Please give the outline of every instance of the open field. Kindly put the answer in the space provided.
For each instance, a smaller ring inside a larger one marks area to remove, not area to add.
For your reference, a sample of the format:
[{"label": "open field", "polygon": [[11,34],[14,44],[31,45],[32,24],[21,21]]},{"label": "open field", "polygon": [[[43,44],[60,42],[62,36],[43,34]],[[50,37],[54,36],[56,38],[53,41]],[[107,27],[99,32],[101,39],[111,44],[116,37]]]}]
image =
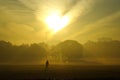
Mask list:
[{"label": "open field", "polygon": [[91,80],[98,79],[118,79],[116,80],[120,79],[120,66],[111,66],[93,65],[95,66],[89,65],[88,66],[86,65],[82,66],[78,65],[53,65],[49,66],[48,70],[46,72],[45,70],[45,66],[41,65],[42,66],[31,65],[27,66],[29,65],[24,66],[22,65],[13,66],[14,65],[10,66],[0,66],[0,80],[69,80],[67,79],[72,80],[80,80],[80,79],[84,80],[93,79]]}]

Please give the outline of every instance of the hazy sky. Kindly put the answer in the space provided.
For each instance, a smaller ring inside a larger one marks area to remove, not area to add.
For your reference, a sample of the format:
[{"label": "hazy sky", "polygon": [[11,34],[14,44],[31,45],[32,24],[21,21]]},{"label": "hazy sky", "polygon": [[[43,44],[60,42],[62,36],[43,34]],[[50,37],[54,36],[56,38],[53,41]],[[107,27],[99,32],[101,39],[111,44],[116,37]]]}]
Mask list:
[{"label": "hazy sky", "polygon": [[[110,37],[114,39],[120,40],[120,0],[0,0],[0,40],[4,40],[9,41],[15,44],[27,43],[40,42],[46,41],[50,43],[58,42],[63,40],[70,39],[76,40],[82,43],[83,43],[89,40],[96,40],[97,38],[104,37]],[[51,34],[51,30],[49,30],[45,22],[44,23],[44,18],[49,15],[51,11],[59,11],[62,15],[66,15],[70,16],[70,24],[60,31],[54,34]]]}]

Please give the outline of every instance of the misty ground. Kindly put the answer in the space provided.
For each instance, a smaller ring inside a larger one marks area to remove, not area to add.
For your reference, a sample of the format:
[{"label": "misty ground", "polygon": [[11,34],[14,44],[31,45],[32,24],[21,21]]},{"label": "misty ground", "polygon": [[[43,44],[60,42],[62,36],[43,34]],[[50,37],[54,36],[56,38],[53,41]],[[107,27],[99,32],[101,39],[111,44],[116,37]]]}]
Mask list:
[{"label": "misty ground", "polygon": [[84,80],[93,79],[91,80],[97,79],[101,79],[99,80],[106,79],[110,79],[108,80],[112,79],[119,80],[120,78],[120,66],[114,65],[115,66],[111,65],[50,65],[48,69],[47,68],[47,72],[45,69],[45,65],[1,65],[0,68],[0,80],[80,80],[80,79]]}]

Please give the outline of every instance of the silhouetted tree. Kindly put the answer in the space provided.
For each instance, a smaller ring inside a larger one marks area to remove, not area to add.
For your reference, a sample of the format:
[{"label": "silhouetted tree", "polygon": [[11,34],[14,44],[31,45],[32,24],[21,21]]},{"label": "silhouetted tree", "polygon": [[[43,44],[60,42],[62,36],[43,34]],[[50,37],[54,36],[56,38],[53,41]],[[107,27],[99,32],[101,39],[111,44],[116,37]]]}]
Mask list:
[{"label": "silhouetted tree", "polygon": [[[13,63],[24,64],[28,63],[30,64],[34,63],[38,63],[45,58],[48,57],[54,61],[65,61],[63,62],[69,61],[67,62],[71,61],[75,62],[76,61],[80,61],[78,60],[84,57],[101,57],[108,58],[106,57],[115,58],[120,58],[120,41],[116,40],[108,39],[109,38],[105,38],[101,40],[96,41],[98,42],[89,41],[85,44],[84,45],[84,49],[83,46],[81,44],[76,41],[72,40],[67,40],[63,42],[62,42],[57,45],[53,47],[52,48],[48,47],[48,45],[44,43],[36,43],[29,45],[24,45],[26,44],[20,45],[13,45],[9,42],[4,41],[0,41],[0,63]],[[85,56],[82,55],[84,54]]]},{"label": "silhouetted tree", "polygon": [[40,62],[41,59],[42,61],[42,59],[47,53],[47,52],[45,48],[46,47],[44,47],[39,44],[31,44],[30,46],[26,45],[22,45],[18,46],[16,45],[12,45],[10,42],[0,41],[0,63],[19,63],[17,64],[26,63],[32,63],[30,64]]},{"label": "silhouetted tree", "polygon": [[92,56],[97,57],[111,57],[115,58],[113,57],[117,58],[118,57],[119,59],[120,55],[120,41],[114,40],[110,40],[106,39],[108,40],[101,40],[97,42],[93,42],[91,41],[87,42],[84,46],[86,51]]},{"label": "silhouetted tree", "polygon": [[10,42],[0,41],[0,62],[9,62],[9,59],[11,59],[12,46],[12,44]]},{"label": "silhouetted tree", "polygon": [[52,51],[52,55],[55,57],[60,59],[64,61],[74,61],[80,59],[83,55],[83,46],[79,43],[77,41],[71,40],[67,40],[65,41],[60,43],[56,46],[54,48]]}]

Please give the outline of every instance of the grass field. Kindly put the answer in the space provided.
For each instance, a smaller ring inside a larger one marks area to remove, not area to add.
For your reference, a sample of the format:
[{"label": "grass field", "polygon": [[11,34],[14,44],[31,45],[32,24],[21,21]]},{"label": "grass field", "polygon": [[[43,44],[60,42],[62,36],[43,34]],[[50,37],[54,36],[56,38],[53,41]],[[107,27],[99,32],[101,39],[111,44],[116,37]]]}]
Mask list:
[{"label": "grass field", "polygon": [[120,78],[120,66],[113,66],[109,65],[105,66],[101,65],[83,65],[85,66],[81,65],[50,65],[48,69],[46,70],[45,71],[45,66],[43,65],[37,66],[39,65],[16,65],[18,66],[13,65],[5,66],[6,65],[2,66],[4,65],[0,66],[0,80],[80,80],[80,79],[84,80],[93,79],[91,80],[98,79],[112,79],[119,80]]}]

